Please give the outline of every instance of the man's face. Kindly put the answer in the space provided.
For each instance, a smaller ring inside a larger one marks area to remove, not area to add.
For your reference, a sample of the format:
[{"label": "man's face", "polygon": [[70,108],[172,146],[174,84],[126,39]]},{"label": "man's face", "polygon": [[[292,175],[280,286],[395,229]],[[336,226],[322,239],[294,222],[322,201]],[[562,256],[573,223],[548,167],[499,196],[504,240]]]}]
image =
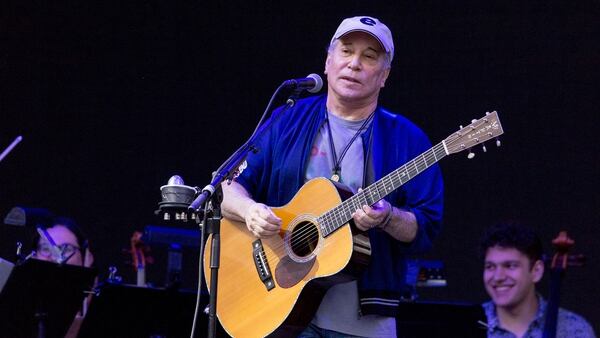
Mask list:
[{"label": "man's face", "polygon": [[[83,260],[76,236],[67,228],[61,225],[56,225],[47,229],[46,229],[49,235],[54,241],[65,257],[70,257],[66,262],[67,264],[76,265],[82,265]],[[43,260],[56,262],[58,258],[53,256],[50,248],[50,244],[43,235],[40,239],[36,253],[36,258]]]},{"label": "man's face", "polygon": [[386,64],[386,59],[385,52],[377,40],[369,34],[362,32],[353,32],[345,35],[338,40],[333,50],[329,52],[326,60],[325,71],[329,85],[328,93],[334,96],[341,101],[369,101],[377,98],[380,90],[384,85],[389,73],[389,69]]},{"label": "man's face", "polygon": [[495,246],[487,250],[485,257],[483,278],[486,290],[497,307],[501,307],[509,310],[517,307],[530,299],[535,299],[535,284],[542,278],[544,270],[544,266],[542,261],[531,262],[527,256],[515,248],[506,248]]}]

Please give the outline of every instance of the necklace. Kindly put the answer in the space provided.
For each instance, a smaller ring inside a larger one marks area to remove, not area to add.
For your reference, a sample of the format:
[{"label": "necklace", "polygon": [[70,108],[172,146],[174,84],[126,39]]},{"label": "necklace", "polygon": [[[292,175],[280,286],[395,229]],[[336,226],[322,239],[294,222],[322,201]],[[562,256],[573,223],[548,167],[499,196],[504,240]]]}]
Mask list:
[{"label": "necklace", "polygon": [[333,139],[331,127],[328,114],[326,110],[326,120],[328,128],[328,132],[330,148],[332,154],[333,164],[331,179],[336,182],[340,182],[341,178],[341,164],[343,159],[350,147],[358,137],[364,129],[368,126],[370,121],[373,120],[374,112],[369,115],[364,121],[360,127],[349,141],[342,150],[339,160],[337,156]]}]

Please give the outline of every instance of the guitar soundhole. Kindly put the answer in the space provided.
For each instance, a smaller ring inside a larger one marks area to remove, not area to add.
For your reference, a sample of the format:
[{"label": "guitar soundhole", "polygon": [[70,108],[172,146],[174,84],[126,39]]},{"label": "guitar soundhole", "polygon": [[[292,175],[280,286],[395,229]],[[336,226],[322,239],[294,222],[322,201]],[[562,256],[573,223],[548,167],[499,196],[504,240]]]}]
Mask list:
[{"label": "guitar soundhole", "polygon": [[296,256],[301,257],[305,257],[311,254],[316,248],[318,243],[319,235],[317,228],[314,224],[310,222],[305,221],[297,224],[294,228],[292,232],[290,240],[290,244],[292,251]]}]

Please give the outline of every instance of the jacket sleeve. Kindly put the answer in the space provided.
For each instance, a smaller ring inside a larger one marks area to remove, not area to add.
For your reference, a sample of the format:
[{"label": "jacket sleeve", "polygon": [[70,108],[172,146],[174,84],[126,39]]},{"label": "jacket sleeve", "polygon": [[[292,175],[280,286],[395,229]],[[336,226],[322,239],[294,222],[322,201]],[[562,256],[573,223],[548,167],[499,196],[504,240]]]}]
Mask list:
[{"label": "jacket sleeve", "polygon": [[[431,249],[434,240],[440,232],[442,224],[444,189],[441,171],[438,164],[434,164],[407,182],[391,195],[389,200],[395,207],[412,212],[415,216],[418,226],[416,237],[409,243],[397,241],[397,245],[401,252],[405,254],[421,253]],[[393,171],[420,155],[431,148],[431,143],[425,134],[416,126],[404,118],[397,116],[393,122],[387,124],[391,129],[386,131],[390,134],[394,135],[393,146],[387,146],[386,152],[382,156],[386,173]]]},{"label": "jacket sleeve", "polygon": [[[265,198],[265,192],[268,186],[271,173],[272,149],[272,143],[273,131],[272,129],[273,117],[266,121],[260,129],[255,144],[256,151],[250,151],[246,159],[247,166],[234,181],[240,184],[246,189],[253,199],[260,202],[264,202]],[[274,117],[278,111],[273,113]]]},{"label": "jacket sleeve", "polygon": [[400,242],[400,246],[405,253],[421,253],[431,249],[434,240],[441,230],[443,210],[443,183],[441,173],[437,164],[429,168],[418,176],[406,184],[405,190],[405,203],[400,208],[411,212],[415,215],[418,227],[416,235],[412,242],[408,243]]}]

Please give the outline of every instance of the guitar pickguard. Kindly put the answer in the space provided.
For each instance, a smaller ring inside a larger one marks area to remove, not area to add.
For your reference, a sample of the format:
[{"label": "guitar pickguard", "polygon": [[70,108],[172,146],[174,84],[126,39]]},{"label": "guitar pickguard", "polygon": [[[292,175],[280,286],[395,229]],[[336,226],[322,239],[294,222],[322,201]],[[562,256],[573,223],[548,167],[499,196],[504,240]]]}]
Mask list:
[{"label": "guitar pickguard", "polygon": [[299,283],[310,271],[316,263],[316,259],[312,259],[306,262],[297,262],[293,260],[288,256],[286,256],[281,259],[279,263],[275,269],[275,278],[279,286],[283,288],[289,288]]}]

